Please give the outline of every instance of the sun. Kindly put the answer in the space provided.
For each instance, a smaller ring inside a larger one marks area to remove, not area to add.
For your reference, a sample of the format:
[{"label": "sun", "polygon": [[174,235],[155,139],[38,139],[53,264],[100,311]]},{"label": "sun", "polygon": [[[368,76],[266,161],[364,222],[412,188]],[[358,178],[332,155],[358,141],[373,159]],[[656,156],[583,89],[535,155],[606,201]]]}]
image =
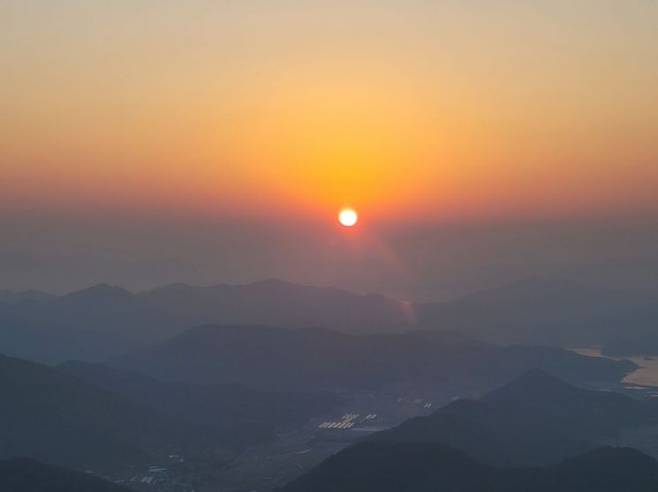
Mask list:
[{"label": "sun", "polygon": [[358,215],[356,211],[350,208],[345,208],[340,211],[338,215],[338,220],[340,224],[346,227],[351,227],[355,225],[358,221]]}]

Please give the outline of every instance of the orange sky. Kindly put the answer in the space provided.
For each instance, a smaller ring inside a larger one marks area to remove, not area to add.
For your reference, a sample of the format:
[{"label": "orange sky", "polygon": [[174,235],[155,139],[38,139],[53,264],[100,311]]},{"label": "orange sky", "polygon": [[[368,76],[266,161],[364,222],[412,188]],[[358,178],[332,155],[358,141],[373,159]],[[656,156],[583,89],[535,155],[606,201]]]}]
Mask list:
[{"label": "orange sky", "polygon": [[519,2],[390,0],[346,1],[170,1],[10,0],[0,4],[0,63],[3,75],[0,102],[0,208],[58,211],[65,213],[121,210],[212,216],[271,215],[330,216],[346,204],[375,220],[469,219],[656,214],[658,206],[658,3],[644,0],[621,2],[604,0]]}]

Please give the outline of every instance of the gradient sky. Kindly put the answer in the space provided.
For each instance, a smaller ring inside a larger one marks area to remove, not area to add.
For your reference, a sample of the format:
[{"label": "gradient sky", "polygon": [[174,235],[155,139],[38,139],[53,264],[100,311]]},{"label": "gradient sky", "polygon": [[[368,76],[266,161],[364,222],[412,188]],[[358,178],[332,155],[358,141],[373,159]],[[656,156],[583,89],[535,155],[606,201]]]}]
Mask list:
[{"label": "gradient sky", "polygon": [[[456,224],[574,220],[589,221],[651,220],[658,216],[658,7],[656,0],[425,1],[161,0],[3,0],[0,5],[0,217],[5,225],[0,252],[47,249],[55,245],[72,256],[71,238],[79,238],[76,248],[99,254],[97,242],[85,235],[89,222],[107,232],[126,219],[167,229],[170,237],[189,232],[192,223],[238,242],[268,236],[283,242],[297,224],[331,224],[339,207],[350,204],[361,212],[363,230],[372,225],[391,228],[420,224]],[[259,277],[253,259],[276,255],[255,246],[231,264],[229,279]],[[372,233],[361,247],[400,261],[383,236]],[[133,259],[139,257],[123,240],[135,232],[114,233],[103,245]],[[168,257],[191,256],[193,249],[181,247]],[[323,233],[314,233],[313,243],[329,244]],[[274,224],[283,224],[281,230],[267,234]]]}]

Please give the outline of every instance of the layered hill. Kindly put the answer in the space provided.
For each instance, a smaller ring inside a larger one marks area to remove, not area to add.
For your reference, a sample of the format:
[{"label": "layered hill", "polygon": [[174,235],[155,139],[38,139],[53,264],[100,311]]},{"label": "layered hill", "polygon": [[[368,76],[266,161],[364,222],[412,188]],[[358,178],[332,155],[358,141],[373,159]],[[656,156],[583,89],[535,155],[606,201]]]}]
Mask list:
[{"label": "layered hill", "polygon": [[651,293],[638,293],[616,289],[613,285],[609,288],[594,287],[576,282],[560,279],[529,277],[498,287],[466,295],[453,301],[418,304],[414,307],[419,326],[428,329],[453,330],[479,339],[507,344],[542,344],[574,347],[604,345],[617,341],[633,340],[655,330],[658,319],[658,297]]},{"label": "layered hill", "polygon": [[658,346],[653,335],[658,318],[656,296],[609,289],[594,288],[568,281],[530,278],[448,302],[418,303],[405,302],[378,295],[362,295],[335,288],[301,285],[279,280],[270,280],[242,285],[221,284],[205,287],[176,284],[136,293],[117,287],[101,284],[62,296],[52,296],[34,291],[16,293],[0,291],[0,343],[6,354],[48,362],[61,362],[68,359],[101,361],[111,356],[164,340],[190,327],[206,324],[255,325],[285,326],[292,329],[319,328],[350,334],[372,334],[397,333],[418,329],[457,332],[469,337],[502,344],[535,344],[566,346],[607,345],[612,350],[635,352],[643,347],[633,340],[640,340],[648,347]]},{"label": "layered hill", "polygon": [[0,345],[7,354],[47,362],[60,362],[71,359],[102,361],[108,357],[163,340],[192,326],[208,323],[277,324],[293,328],[324,327],[339,331],[358,333],[400,331],[412,325],[412,312],[409,304],[377,295],[360,295],[338,289],[306,286],[275,280],[243,285],[222,285],[199,287],[177,284],[135,294],[121,288],[102,284],[58,297],[53,296],[4,293],[0,296]]},{"label": "layered hill", "polygon": [[636,367],[632,363],[584,356],[560,349],[521,346],[503,347],[477,341],[449,332],[413,332],[385,335],[350,335],[319,329],[297,330],[263,326],[208,325],[191,329],[162,343],[112,360],[113,365],[142,372],[164,380],[179,380],[197,383],[240,383],[256,387],[294,389],[377,389],[389,384],[412,383],[418,387],[432,387],[442,383],[483,388],[493,388],[533,367],[540,367],[573,382],[617,380]]}]

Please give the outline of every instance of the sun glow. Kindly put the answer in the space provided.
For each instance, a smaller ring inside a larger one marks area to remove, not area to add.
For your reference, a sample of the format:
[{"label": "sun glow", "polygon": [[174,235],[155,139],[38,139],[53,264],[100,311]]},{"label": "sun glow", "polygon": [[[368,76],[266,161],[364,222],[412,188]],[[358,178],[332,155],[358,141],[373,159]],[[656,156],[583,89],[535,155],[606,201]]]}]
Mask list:
[{"label": "sun glow", "polygon": [[356,211],[350,208],[346,208],[341,210],[338,215],[338,219],[341,225],[347,227],[351,227],[355,225],[358,221],[358,215]]}]

